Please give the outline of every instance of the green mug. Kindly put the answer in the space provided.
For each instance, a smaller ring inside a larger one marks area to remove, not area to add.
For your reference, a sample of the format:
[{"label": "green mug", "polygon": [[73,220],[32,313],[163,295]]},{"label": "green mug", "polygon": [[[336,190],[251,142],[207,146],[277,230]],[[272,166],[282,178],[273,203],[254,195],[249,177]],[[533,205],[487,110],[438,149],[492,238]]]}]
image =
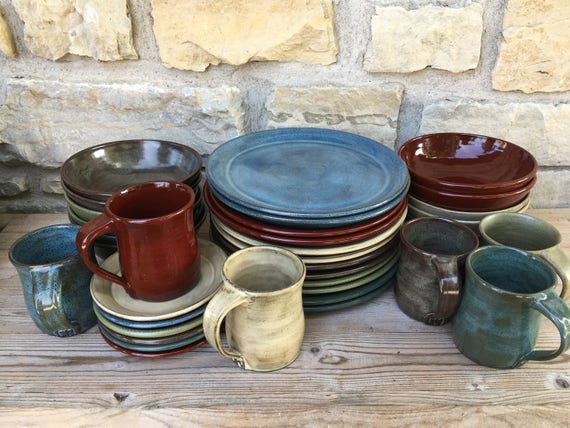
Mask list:
[{"label": "green mug", "polygon": [[[469,255],[466,261],[466,276],[461,303],[452,321],[453,339],[458,349],[466,356],[477,363],[485,366],[497,368],[515,368],[529,360],[545,361],[553,359],[565,352],[569,344],[570,310],[555,291],[556,275],[552,268],[538,256],[516,248],[503,246],[484,246]],[[541,314],[554,323],[560,334],[561,340],[560,346],[554,350],[534,350],[539,331]]]},{"label": "green mug", "polygon": [[505,245],[521,249],[537,255],[550,264],[562,281],[562,290],[560,294],[564,301],[570,296],[570,259],[561,248],[561,234],[554,226],[543,220],[527,214],[506,212],[493,214],[485,217],[480,223],[479,228],[483,243],[490,245]]}]

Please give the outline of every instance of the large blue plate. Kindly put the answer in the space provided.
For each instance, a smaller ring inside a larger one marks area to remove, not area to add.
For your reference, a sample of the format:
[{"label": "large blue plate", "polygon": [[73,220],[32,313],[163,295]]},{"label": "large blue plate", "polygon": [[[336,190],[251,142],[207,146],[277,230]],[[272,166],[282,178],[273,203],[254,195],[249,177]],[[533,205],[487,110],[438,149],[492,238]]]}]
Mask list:
[{"label": "large blue plate", "polygon": [[226,199],[254,211],[277,216],[295,218],[325,219],[350,216],[373,211],[393,202],[396,197],[406,191],[409,181],[407,166],[394,151],[378,142],[358,135],[339,131],[315,128],[284,128],[253,133],[238,137],[225,143],[213,151],[207,163],[206,176],[211,188]]}]

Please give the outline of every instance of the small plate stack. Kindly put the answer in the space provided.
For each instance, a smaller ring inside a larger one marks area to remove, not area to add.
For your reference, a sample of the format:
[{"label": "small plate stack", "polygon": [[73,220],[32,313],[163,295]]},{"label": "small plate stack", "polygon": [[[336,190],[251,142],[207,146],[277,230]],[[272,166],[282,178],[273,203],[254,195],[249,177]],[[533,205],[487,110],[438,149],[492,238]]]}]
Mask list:
[{"label": "small plate stack", "polygon": [[[198,152],[187,146],[172,142],[153,140],[126,140],[106,143],[87,148],[73,155],[64,162],[61,171],[61,180],[68,206],[68,216],[72,224],[82,225],[101,214],[109,197],[118,190],[127,186],[153,180],[166,180],[183,182],[194,189],[196,199],[194,210],[194,223],[197,230],[203,222],[207,214],[200,186],[201,178],[202,159]],[[108,235],[98,239],[96,246],[116,251],[116,242],[114,236]]]},{"label": "small plate stack", "polygon": [[[197,285],[185,295],[172,300],[160,302],[150,302],[132,298],[121,286],[94,275],[91,282],[91,293],[101,336],[112,348],[129,355],[152,358],[169,356],[190,351],[205,343],[202,322],[202,316],[206,305],[222,283],[221,271],[227,255],[220,247],[207,240],[199,240],[201,263],[201,277]],[[101,265],[105,269],[120,276],[120,270],[118,253],[114,253]]]},{"label": "small plate stack", "polygon": [[528,151],[510,142],[486,136],[460,133],[439,133],[420,136],[412,139],[403,144],[398,152],[409,169],[411,180],[409,195],[409,214],[411,218],[429,216],[449,218],[465,224],[477,232],[480,220],[487,215],[498,212],[523,212],[530,206],[530,192],[536,182],[538,165],[536,160]]},{"label": "small plate stack", "polygon": [[308,272],[303,288],[303,301],[306,312],[328,311],[348,307],[368,300],[378,295],[392,284],[399,258],[398,232],[406,217],[409,176],[405,165],[395,152],[375,141],[351,133],[314,128],[286,128],[243,135],[220,146],[211,154],[207,165],[204,197],[210,211],[211,237],[228,252],[257,245],[276,245],[292,251],[304,261]]}]

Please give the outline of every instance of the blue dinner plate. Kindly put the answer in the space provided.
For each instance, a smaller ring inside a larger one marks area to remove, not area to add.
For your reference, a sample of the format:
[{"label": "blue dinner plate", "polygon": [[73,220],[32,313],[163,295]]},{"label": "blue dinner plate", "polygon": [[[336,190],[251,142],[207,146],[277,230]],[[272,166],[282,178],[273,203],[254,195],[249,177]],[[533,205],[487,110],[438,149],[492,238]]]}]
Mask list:
[{"label": "blue dinner plate", "polygon": [[393,202],[406,191],[409,184],[409,177],[406,165],[393,150],[376,141],[352,133],[318,128],[285,128],[247,134],[228,141],[214,150],[209,158],[206,169],[207,180],[212,190],[238,206],[244,207],[254,212],[287,218],[316,220],[355,216],[362,213],[374,212]]}]

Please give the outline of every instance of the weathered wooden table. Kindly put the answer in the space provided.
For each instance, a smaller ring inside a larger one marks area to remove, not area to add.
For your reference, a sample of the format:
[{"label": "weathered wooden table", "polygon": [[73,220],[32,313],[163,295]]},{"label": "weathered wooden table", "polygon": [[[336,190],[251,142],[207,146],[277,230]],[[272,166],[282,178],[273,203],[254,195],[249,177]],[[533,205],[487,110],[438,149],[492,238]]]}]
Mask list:
[{"label": "weathered wooden table", "polygon": [[[457,351],[451,338],[449,326],[430,327],[409,319],[398,309],[391,290],[365,304],[341,311],[307,316],[305,340],[299,358],[288,368],[269,373],[245,372],[218,354],[207,344],[192,352],[161,359],[146,359],[124,355],[109,347],[95,328],[77,337],[57,338],[40,333],[26,312],[17,273],[8,260],[7,251],[14,240],[25,233],[45,225],[67,222],[65,214],[35,215],[2,215],[5,226],[0,235],[0,426],[5,427],[30,426],[185,426],[194,425],[233,426],[463,426],[570,426],[570,351],[553,362],[531,362],[516,370],[495,370],[476,365]],[[570,254],[570,209],[557,210],[535,210],[530,212],[551,222],[563,233],[563,246]],[[539,346],[558,347],[558,333],[545,320]]]}]

